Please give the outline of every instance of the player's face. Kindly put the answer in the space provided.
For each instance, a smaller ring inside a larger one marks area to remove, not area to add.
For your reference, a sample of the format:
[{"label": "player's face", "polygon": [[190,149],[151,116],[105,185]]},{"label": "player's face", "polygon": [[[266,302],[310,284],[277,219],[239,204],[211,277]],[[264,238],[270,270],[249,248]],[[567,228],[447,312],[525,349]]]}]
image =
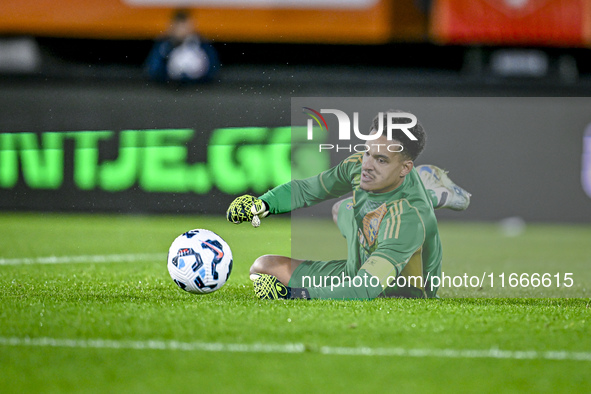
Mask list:
[{"label": "player's face", "polygon": [[[362,170],[360,181],[360,188],[364,190],[376,193],[382,193],[392,191],[402,184],[404,177],[413,169],[413,162],[397,152],[390,152],[386,147],[399,142],[390,140],[383,136],[374,141],[366,141],[370,149],[363,155]],[[399,150],[399,145],[391,146],[391,150]]]}]

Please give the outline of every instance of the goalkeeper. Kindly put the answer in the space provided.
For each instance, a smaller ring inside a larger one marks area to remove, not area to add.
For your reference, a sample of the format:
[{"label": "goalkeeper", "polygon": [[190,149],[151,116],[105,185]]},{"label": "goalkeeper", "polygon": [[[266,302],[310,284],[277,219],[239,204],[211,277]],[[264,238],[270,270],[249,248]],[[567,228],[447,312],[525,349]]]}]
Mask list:
[{"label": "goalkeeper", "polygon": [[[388,140],[385,134],[368,144],[369,151],[351,155],[336,166],[308,179],[292,181],[274,188],[258,198],[246,195],[234,199],[227,212],[227,219],[235,224],[251,220],[256,227],[267,214],[285,213],[353,192],[353,197],[337,202],[333,208],[333,218],[348,243],[348,260],[319,261],[299,260],[284,256],[264,255],[255,260],[250,271],[257,297],[270,299],[287,298],[368,299],[379,297],[436,297],[437,287],[432,285],[432,278],[441,274],[442,250],[434,208],[466,209],[470,201],[470,194],[453,183],[442,170],[435,166],[425,165],[415,168],[414,161],[424,148],[426,135],[419,121],[409,130],[418,140],[411,140],[402,129],[392,129],[392,139]],[[386,123],[388,113],[383,113],[384,119],[374,118],[370,131],[374,132]],[[385,147],[396,143],[403,147],[401,152],[392,152]],[[401,113],[396,123],[402,124],[409,120]]]}]

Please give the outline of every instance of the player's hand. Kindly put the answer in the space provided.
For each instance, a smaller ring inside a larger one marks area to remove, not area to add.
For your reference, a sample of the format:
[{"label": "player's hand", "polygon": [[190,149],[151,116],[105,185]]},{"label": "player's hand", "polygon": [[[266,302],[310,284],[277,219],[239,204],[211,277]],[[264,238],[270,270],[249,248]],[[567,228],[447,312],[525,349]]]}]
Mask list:
[{"label": "player's hand", "polygon": [[262,299],[293,299],[297,298],[306,299],[310,299],[309,292],[304,288],[293,288],[286,286],[282,283],[274,276],[266,274],[251,274],[251,280],[253,280],[254,291],[257,296]]},{"label": "player's hand", "polygon": [[234,200],[229,207],[226,214],[227,220],[233,223],[238,224],[247,221],[252,222],[253,226],[258,227],[260,224],[260,219],[266,217],[269,213],[268,207],[264,201],[250,195],[242,195]]},{"label": "player's hand", "polygon": [[254,291],[257,296],[262,299],[288,299],[290,295],[290,288],[282,284],[275,276],[264,274],[257,274],[255,277],[251,276],[253,280]]}]

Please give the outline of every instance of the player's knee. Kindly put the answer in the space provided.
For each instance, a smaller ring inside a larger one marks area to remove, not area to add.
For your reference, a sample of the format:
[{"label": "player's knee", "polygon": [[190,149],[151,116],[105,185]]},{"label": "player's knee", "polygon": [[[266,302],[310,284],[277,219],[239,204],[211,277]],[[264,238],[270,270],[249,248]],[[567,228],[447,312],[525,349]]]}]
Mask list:
[{"label": "player's knee", "polygon": [[301,260],[295,260],[288,257],[277,255],[264,255],[255,260],[250,269],[250,274],[265,274],[274,276],[281,282],[287,286],[294,271],[303,261]]},{"label": "player's knee", "polygon": [[276,260],[274,255],[263,255],[256,259],[253,263],[250,268],[250,274],[273,274],[274,269],[276,265]]}]

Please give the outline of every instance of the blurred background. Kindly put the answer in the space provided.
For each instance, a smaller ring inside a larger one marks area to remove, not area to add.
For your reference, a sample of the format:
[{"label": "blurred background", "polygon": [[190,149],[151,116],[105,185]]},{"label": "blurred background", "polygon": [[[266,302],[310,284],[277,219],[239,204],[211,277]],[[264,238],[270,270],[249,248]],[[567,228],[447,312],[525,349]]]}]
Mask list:
[{"label": "blurred background", "polygon": [[[237,193],[260,193],[289,178],[290,154],[278,145],[284,142],[280,129],[290,125],[292,97],[378,97],[411,98],[396,101],[398,107],[414,111],[424,122],[433,144],[423,158],[450,170],[456,181],[474,194],[473,209],[461,214],[461,220],[492,220],[515,217],[539,221],[588,222],[591,217],[591,142],[584,143],[591,112],[588,99],[591,86],[591,0],[96,0],[11,0],[0,2],[0,210],[123,212],[183,212],[220,214]],[[312,173],[325,163],[293,162],[294,173]],[[268,169],[267,156],[279,164]],[[514,100],[472,98],[510,97]]]}]

